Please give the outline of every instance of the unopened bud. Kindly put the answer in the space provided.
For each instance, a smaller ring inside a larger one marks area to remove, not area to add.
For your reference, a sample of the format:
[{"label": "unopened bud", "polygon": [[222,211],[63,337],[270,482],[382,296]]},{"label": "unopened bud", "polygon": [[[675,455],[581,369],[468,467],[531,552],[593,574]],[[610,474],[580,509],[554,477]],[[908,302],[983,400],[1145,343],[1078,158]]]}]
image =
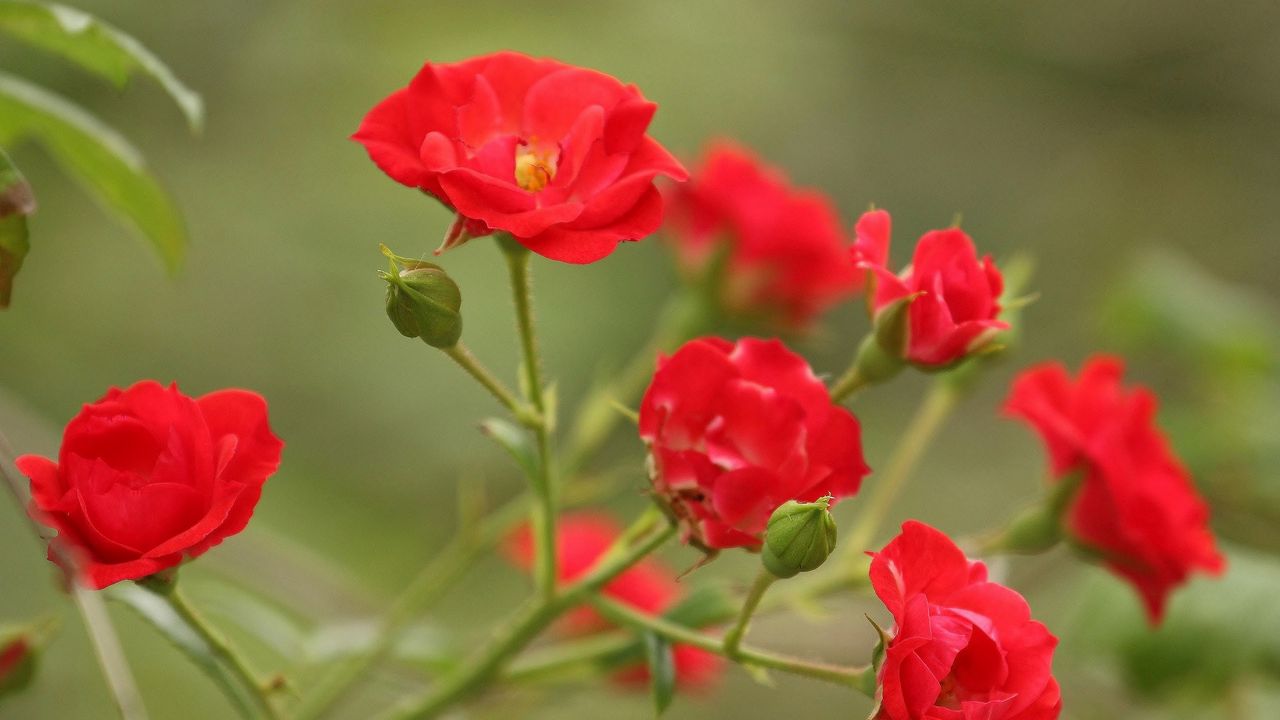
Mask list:
[{"label": "unopened bud", "polygon": [[56,629],[57,621],[51,618],[20,628],[0,628],[0,697],[23,689],[29,685],[35,673],[41,650]]},{"label": "unopened bud", "polygon": [[788,501],[776,509],[768,521],[761,560],[768,571],[779,578],[789,578],[799,573],[813,570],[821,566],[834,549],[837,535],[836,525],[829,511],[830,496],[808,503]]},{"label": "unopened bud", "polygon": [[388,316],[399,332],[406,337],[419,338],[433,347],[448,348],[456,345],[462,333],[462,320],[460,314],[461,294],[457,285],[440,266],[423,261],[409,260],[388,254],[391,261],[391,271],[379,274],[388,284],[386,307]]}]

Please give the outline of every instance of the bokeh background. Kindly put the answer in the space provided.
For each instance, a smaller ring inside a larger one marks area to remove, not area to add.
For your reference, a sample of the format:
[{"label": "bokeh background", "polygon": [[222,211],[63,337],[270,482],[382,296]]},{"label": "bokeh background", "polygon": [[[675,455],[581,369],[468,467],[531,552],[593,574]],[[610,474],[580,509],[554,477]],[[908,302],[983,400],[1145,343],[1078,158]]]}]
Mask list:
[{"label": "bokeh background", "polygon": [[[1280,382],[1277,378],[1280,253],[1280,8],[1271,3],[1070,2],[621,2],[306,2],[130,3],[88,0],[79,5],[138,36],[207,99],[207,131],[193,139],[162,91],[143,80],[120,94],[60,60],[0,39],[0,67],[77,99],[133,139],[185,213],[192,238],[186,269],[170,280],[148,248],[30,145],[13,149],[42,203],[12,309],[0,315],[0,426],[20,452],[55,453],[60,426],[107,387],[150,377],[177,381],[192,395],[235,384],[265,393],[287,452],[250,529],[183,572],[191,595],[266,668],[284,666],[270,618],[280,613],[313,635],[308,651],[322,657],[362,630],[452,533],[457,488],[482,484],[495,502],[519,490],[518,474],[475,428],[496,407],[441,355],[397,335],[383,316],[378,242],[411,256],[435,248],[450,218],[436,203],[385,178],[347,138],[371,104],[408,80],[421,63],[510,48],[601,69],[637,85],[661,106],[650,132],[688,158],[710,137],[735,137],[834,199],[849,224],[870,203],[892,210],[900,243],[959,214],[981,248],[1001,258],[1032,254],[1041,300],[1027,310],[1021,344],[946,426],[894,515],[918,517],[956,534],[983,530],[1037,496],[1044,458],[1031,434],[996,414],[1010,375],[1025,364],[1055,356],[1074,366],[1098,348],[1128,353],[1132,377],[1156,386],[1166,399],[1162,417],[1212,500],[1232,566],[1220,582],[1198,580],[1174,600],[1167,626],[1155,634],[1144,628],[1136,600],[1118,581],[1061,553],[998,566],[1063,641],[1056,662],[1069,718],[1280,717],[1280,560]],[[606,369],[630,358],[678,282],[667,249],[654,237],[586,268],[536,262],[537,305],[547,366],[568,406]],[[0,623],[53,613],[64,621],[32,689],[0,705],[0,718],[100,720],[111,707],[82,628],[14,507],[0,505]],[[869,703],[852,693],[781,675],[770,689],[731,667],[716,692],[677,699],[669,718],[863,717]],[[112,608],[153,718],[230,718],[232,710],[198,671],[124,608]],[[498,251],[481,240],[443,258],[463,289],[467,342],[497,370],[513,379],[516,357],[507,287]],[[499,560],[482,561],[413,636],[423,654],[470,644],[525,593],[526,579]],[[864,661],[872,639],[861,612],[875,607],[851,598],[827,603],[822,617],[787,613],[759,621],[752,638],[761,644],[851,663]],[[468,708],[466,717],[649,717],[648,697],[620,695],[601,684],[507,691]],[[858,398],[870,464],[881,464],[926,383],[910,376]],[[849,302],[799,344],[821,372],[839,371],[866,327],[860,308]],[[604,464],[620,470],[610,502],[622,518],[642,506],[642,449],[633,438],[617,437]],[[412,662],[387,669],[342,715],[358,719],[422,681]],[[686,581],[746,584],[754,558],[729,556]],[[676,569],[694,562],[693,552],[674,548],[665,558]]]}]

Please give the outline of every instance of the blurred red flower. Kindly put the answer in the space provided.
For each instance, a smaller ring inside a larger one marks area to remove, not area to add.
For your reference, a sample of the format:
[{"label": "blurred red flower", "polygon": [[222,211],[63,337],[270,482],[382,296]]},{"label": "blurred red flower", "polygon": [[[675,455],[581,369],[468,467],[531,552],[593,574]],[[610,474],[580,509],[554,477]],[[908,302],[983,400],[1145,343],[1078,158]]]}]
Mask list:
[{"label": "blurred red flower", "polygon": [[1059,687],[1052,675],[1052,656],[1058,640],[1040,623],[1031,619],[1029,607],[1021,595],[1011,589],[989,581],[984,563],[968,561],[960,549],[943,533],[918,521],[907,521],[899,534],[880,553],[872,553],[870,576],[874,590],[896,622],[879,671],[880,720],[1052,720],[1060,716],[1061,702]]},{"label": "blurred red flower", "polygon": [[63,550],[75,562],[81,582],[97,590],[123,580],[140,579],[199,555],[245,527],[259,499],[264,482],[277,468],[283,443],[269,430],[266,400],[254,393],[230,388],[193,399],[153,381],[142,381],[125,390],[113,388],[100,400],[84,407],[65,429],[58,462],[35,455],[20,456],[15,463],[30,479],[32,496],[31,514],[36,520],[58,531],[48,556],[56,561]]},{"label": "blurred red flower", "polygon": [[599,72],[511,52],[501,52],[454,63],[426,63],[406,88],[394,92],[370,111],[352,138],[362,143],[377,166],[398,182],[433,195],[465,219],[465,233],[475,236],[503,230],[534,252],[567,263],[589,263],[609,255],[620,241],[641,239],[661,225],[663,202],[652,180],[660,174],[683,181],[685,168],[645,132],[657,106],[643,97],[638,89]]},{"label": "blurred red flower", "polygon": [[856,268],[849,254],[849,241],[831,201],[819,191],[792,187],[781,170],[766,164],[744,148],[728,142],[713,143],[688,182],[669,192],[668,227],[682,271],[696,281],[703,279],[715,259],[726,262],[715,279],[720,301],[726,310],[736,315],[756,317],[788,329],[803,329],[821,312],[857,291],[865,274]]},{"label": "blurred red flower", "polygon": [[[582,512],[563,515],[557,526],[557,569],[560,583],[572,583],[590,570],[622,532],[613,519],[603,514]],[[683,590],[673,573],[652,559],[645,559],[629,568],[604,587],[601,594],[656,617],[673,607],[682,596]],[[702,687],[716,680],[722,669],[722,660],[716,655],[687,645],[674,645],[672,649],[678,684],[687,689]],[[568,612],[559,623],[560,630],[569,635],[588,634],[613,627],[592,608],[584,606]],[[507,556],[520,568],[530,571],[534,561],[532,533],[526,525],[511,535],[506,545]],[[647,667],[641,664],[619,670],[613,678],[624,685],[647,684],[649,677]]]},{"label": "blurred red flower", "polygon": [[743,339],[734,344],[716,337],[689,341],[669,358],[662,358],[640,407],[639,434],[650,448],[654,495],[681,524],[685,541],[709,549],[737,547],[758,548],[770,514],[787,500],[813,501],[827,494],[837,499],[855,495],[869,469],[863,460],[859,422],[850,411],[832,403],[827,389],[804,360],[776,340]]},{"label": "blurred red flower", "polygon": [[1067,509],[1064,521],[1071,542],[1102,558],[1108,568],[1133,584],[1141,595],[1152,623],[1160,622],[1169,593],[1196,569],[1218,574],[1225,566],[1208,525],[1209,510],[1155,422],[1157,399],[1145,387],[1123,388],[1123,360],[1102,354],[1088,360],[1075,380],[1061,363],[1047,363],[1027,369],[1015,379],[1004,410],[1026,421],[1040,434],[1049,454],[1052,473],[1059,480],[1072,473],[1082,473],[1083,482]]},{"label": "blurred red flower", "polygon": [[1008,328],[1008,324],[997,319],[1001,309],[999,300],[1003,287],[1002,275],[988,256],[978,259],[974,243],[968,235],[958,228],[931,231],[922,236],[915,247],[912,263],[899,275],[888,269],[891,221],[889,213],[875,209],[863,215],[856,225],[853,255],[860,266],[872,272],[869,299],[875,318],[900,301],[909,301],[904,348],[890,349],[907,361],[921,366],[938,367],[949,365],[980,349],[1000,330]]}]

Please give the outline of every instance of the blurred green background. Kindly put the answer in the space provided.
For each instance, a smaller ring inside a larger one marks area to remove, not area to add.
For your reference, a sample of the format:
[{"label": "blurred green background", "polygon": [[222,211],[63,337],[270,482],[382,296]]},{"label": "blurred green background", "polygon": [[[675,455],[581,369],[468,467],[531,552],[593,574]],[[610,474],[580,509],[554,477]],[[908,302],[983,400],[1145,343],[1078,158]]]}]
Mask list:
[{"label": "blurred green background", "polygon": [[[1056,662],[1070,718],[1280,717],[1280,616],[1273,598],[1280,585],[1280,472],[1276,305],[1280,270],[1280,7],[1272,3],[950,2],[569,1],[124,3],[101,0],[79,5],[137,36],[206,97],[207,131],[194,140],[161,90],[142,80],[121,94],[60,60],[0,39],[0,67],[80,101],[135,141],[187,216],[192,241],[186,268],[172,281],[146,246],[99,207],[32,145],[12,149],[41,201],[12,309],[0,315],[0,426],[20,452],[55,453],[60,425],[108,387],[150,377],[177,381],[191,395],[234,384],[263,392],[287,452],[249,530],[183,571],[191,596],[251,650],[260,669],[282,665],[263,632],[231,625],[247,590],[309,626],[360,629],[451,535],[457,486],[483,482],[496,500],[521,486],[507,459],[474,429],[496,406],[439,353],[397,335],[383,316],[378,242],[411,256],[435,248],[450,218],[435,202],[386,179],[347,138],[370,105],[407,81],[425,59],[449,61],[506,47],[597,68],[637,85],[661,106],[650,132],[686,158],[714,136],[736,137],[788,171],[795,181],[829,191],[849,224],[870,202],[893,211],[900,261],[911,238],[962,213],[965,228],[997,258],[1032,253],[1041,299],[1026,312],[1022,344],[948,425],[896,510],[958,534],[985,529],[1037,495],[1044,459],[1030,432],[996,416],[1009,376],[1031,361],[1058,356],[1074,367],[1095,348],[1129,352],[1132,378],[1157,386],[1167,400],[1163,417],[1214,502],[1233,565],[1221,583],[1198,580],[1175,600],[1165,629],[1146,632],[1134,596],[1103,572],[1060,554],[997,566],[1063,641]],[[567,405],[642,344],[676,277],[662,243],[651,238],[586,268],[535,262],[537,305],[547,366]],[[109,701],[81,627],[15,508],[0,504],[0,623],[56,612],[64,623],[31,690],[0,704],[0,718],[78,720],[110,717]],[[718,691],[678,699],[669,717],[863,717],[869,704],[856,694],[781,675],[771,690],[731,667]],[[229,718],[230,707],[192,666],[123,608],[112,608],[153,718]],[[442,258],[464,291],[465,340],[504,377],[513,378],[516,354],[505,273],[493,244],[478,240]],[[424,627],[423,644],[468,646],[523,595],[527,580],[498,560],[481,563]],[[875,606],[843,599],[819,619],[786,614],[758,622],[753,641],[842,662],[864,662],[872,638],[861,613]],[[616,695],[601,684],[504,692],[466,710],[469,717],[649,717],[649,699]],[[922,378],[907,377],[858,398],[869,463],[881,465],[924,386]],[[839,372],[866,327],[860,308],[849,302],[800,345],[820,372]],[[623,473],[613,502],[622,518],[643,505],[642,448],[622,436],[609,450]],[[384,672],[344,715],[360,719],[421,680],[406,670]],[[737,554],[688,579],[746,585],[755,560]],[[668,562],[686,568],[695,554],[675,548]]]}]

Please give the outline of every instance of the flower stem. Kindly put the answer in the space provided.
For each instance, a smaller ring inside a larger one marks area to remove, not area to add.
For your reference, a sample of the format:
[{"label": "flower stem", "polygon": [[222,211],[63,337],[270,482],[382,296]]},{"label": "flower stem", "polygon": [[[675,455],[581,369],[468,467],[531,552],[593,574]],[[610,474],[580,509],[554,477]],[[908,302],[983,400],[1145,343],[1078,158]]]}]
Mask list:
[{"label": "flower stem", "polygon": [[940,426],[957,404],[960,396],[957,386],[945,376],[939,376],[933,383],[892,453],[885,471],[863,505],[861,514],[846,543],[847,552],[859,558],[876,536],[888,513]]},{"label": "flower stem", "polygon": [[[603,596],[596,596],[591,599],[592,606],[608,620],[640,632],[653,632],[673,642],[695,647],[721,655],[728,655],[724,641],[662,618],[648,615],[631,607]],[[802,659],[743,646],[739,646],[733,659],[753,665],[861,689],[865,686],[865,679],[871,671],[868,667],[846,667]]]},{"label": "flower stem", "polygon": [[463,342],[459,341],[454,347],[442,348],[442,351],[452,359],[487,390],[523,424],[530,427],[535,427],[543,422],[540,413],[523,402],[483,365],[479,361]]},{"label": "flower stem", "polygon": [[243,660],[233,649],[221,634],[210,625],[192,608],[178,588],[173,587],[164,592],[156,592],[158,596],[163,597],[182,621],[206,643],[217,660],[229,670],[233,679],[240,685],[244,695],[252,704],[256,717],[274,720],[280,717],[268,699],[263,686],[254,675]]},{"label": "flower stem", "polygon": [[777,578],[766,569],[761,568],[746,597],[735,624],[724,636],[724,653],[728,658],[738,659],[741,644],[745,636],[752,617],[768,589]]},{"label": "flower stem", "polygon": [[903,369],[904,363],[885,352],[874,333],[868,333],[861,342],[854,358],[845,372],[831,387],[830,392],[833,402],[840,403],[851,397],[864,388],[871,385],[884,382],[896,375]]},{"label": "flower stem", "polygon": [[[581,579],[559,592],[555,592],[549,597],[535,595],[487,646],[441,681],[426,698],[399,708],[391,717],[404,720],[436,717],[451,706],[475,693],[500,672],[512,658],[554,620],[569,609],[583,602],[610,581],[659,547],[675,535],[675,527],[668,524],[640,541],[625,547],[617,545],[603,556],[596,566]],[[646,514],[640,522],[651,522]]]},{"label": "flower stem", "polygon": [[534,567],[535,585],[541,598],[551,598],[554,594],[557,574],[555,541],[556,504],[550,430],[555,418],[547,417],[547,413],[534,325],[530,268],[531,252],[508,238],[501,238],[500,243],[508,264],[522,352],[526,396],[543,421],[531,429],[535,435],[539,458],[539,470],[534,479],[534,504],[531,521],[535,543],[535,562]]}]

